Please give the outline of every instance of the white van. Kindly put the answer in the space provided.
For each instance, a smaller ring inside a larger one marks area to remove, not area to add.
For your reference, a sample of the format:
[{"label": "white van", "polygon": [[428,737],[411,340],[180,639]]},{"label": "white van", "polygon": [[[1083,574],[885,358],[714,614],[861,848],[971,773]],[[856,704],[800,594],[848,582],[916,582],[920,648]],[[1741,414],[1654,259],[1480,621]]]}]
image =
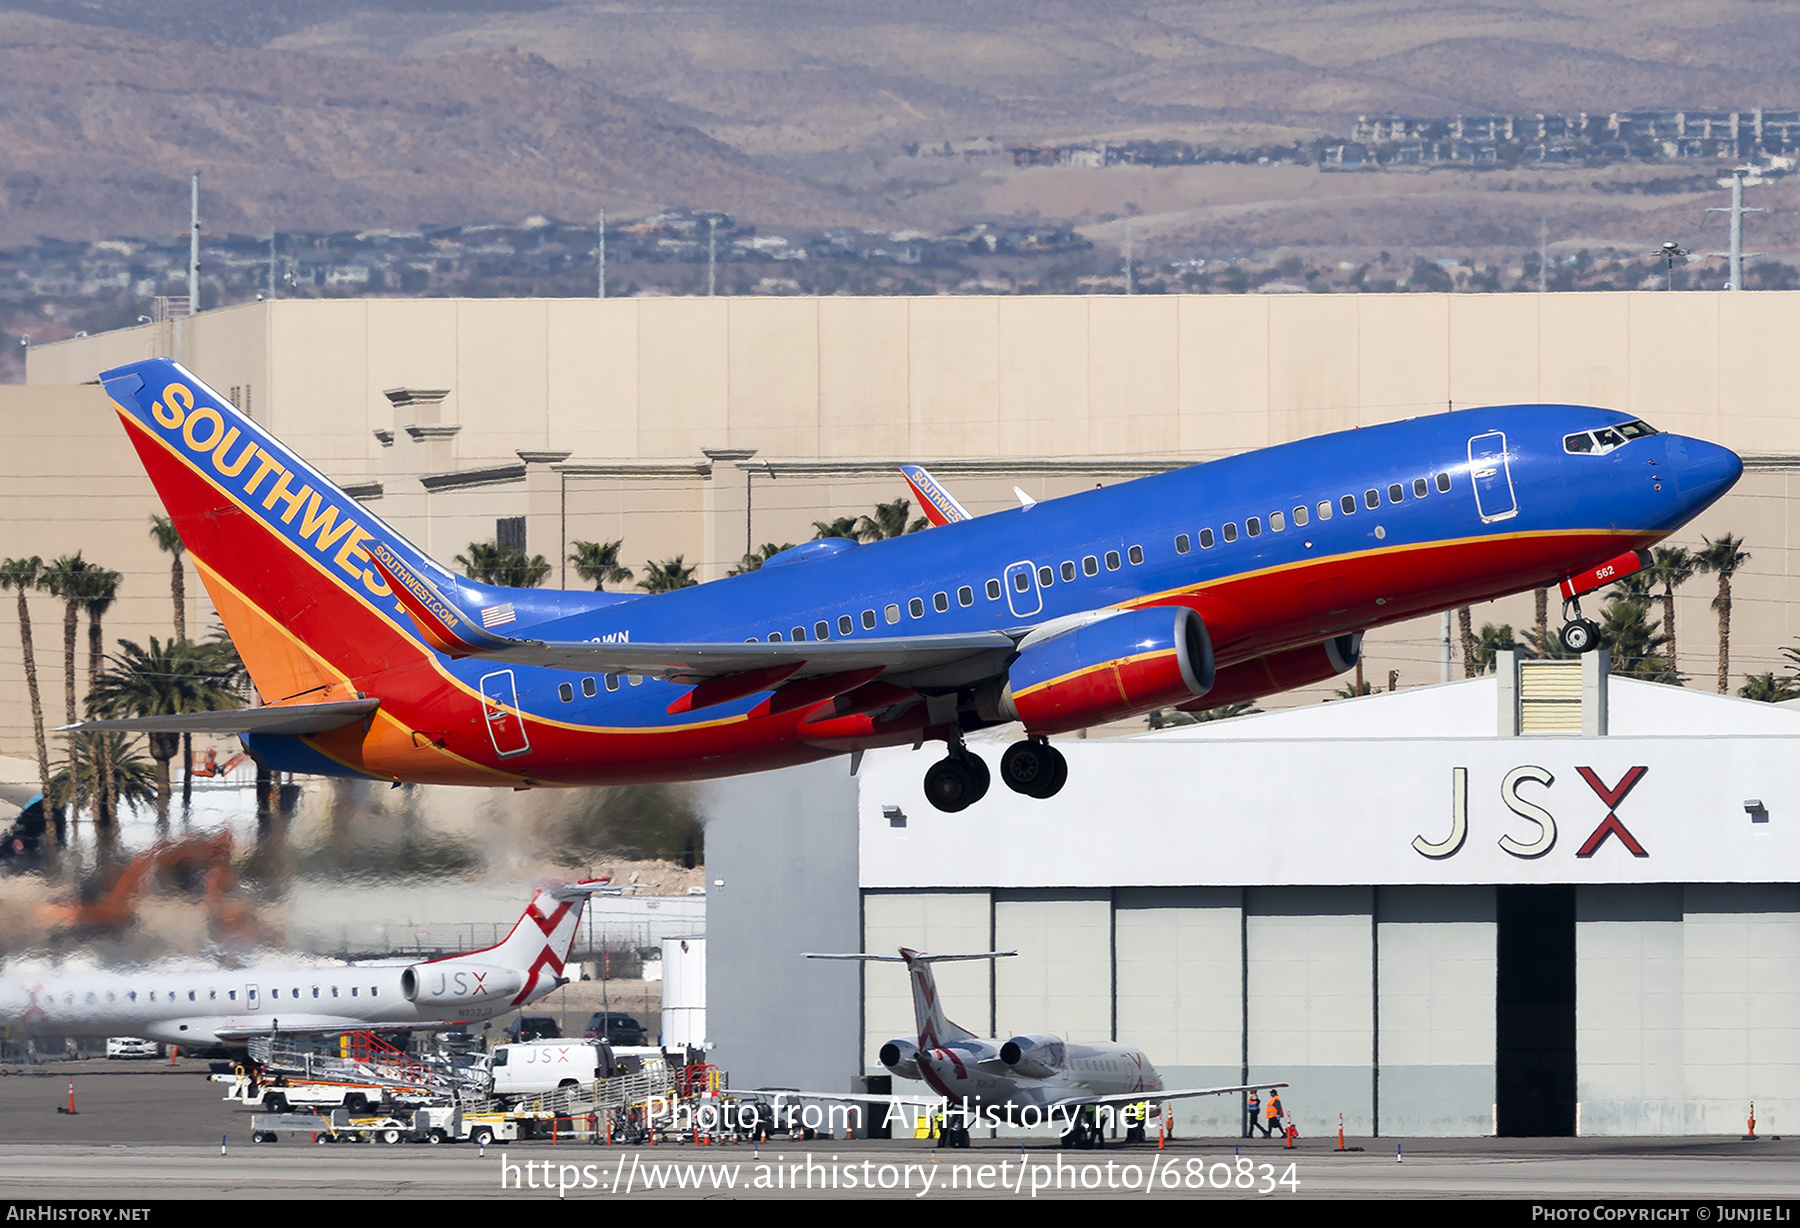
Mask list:
[{"label": "white van", "polygon": [[603,1041],[581,1040],[546,1040],[535,1042],[499,1045],[492,1051],[490,1092],[494,1095],[528,1095],[555,1091],[560,1088],[590,1083],[613,1074],[615,1060],[610,1047]]}]

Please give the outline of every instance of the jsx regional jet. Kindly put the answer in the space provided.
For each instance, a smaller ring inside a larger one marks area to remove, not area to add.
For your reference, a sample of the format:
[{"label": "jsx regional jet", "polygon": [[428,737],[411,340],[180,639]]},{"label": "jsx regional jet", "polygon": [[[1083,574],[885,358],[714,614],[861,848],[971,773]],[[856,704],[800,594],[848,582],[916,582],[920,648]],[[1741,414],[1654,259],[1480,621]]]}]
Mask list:
[{"label": "jsx regional jet", "polygon": [[979,1037],[945,1017],[931,965],[936,962],[1000,958],[1018,954],[1014,951],[937,955],[901,948],[898,955],[846,954],[809,954],[807,958],[904,963],[911,978],[917,1037],[890,1039],[879,1051],[879,1061],[899,1078],[924,1081],[946,1103],[946,1145],[966,1147],[971,1125],[1051,1125],[1062,1133],[1064,1146],[1103,1147],[1106,1127],[1114,1121],[1127,1126],[1127,1141],[1144,1141],[1148,1106],[1167,1112],[1167,1101],[1288,1086],[1285,1082],[1199,1089],[1164,1089],[1159,1073],[1140,1049],[1108,1042],[1079,1043],[1044,1034],[1019,1035],[1005,1041]]},{"label": "jsx regional jet", "polygon": [[486,1020],[535,1001],[563,983],[561,975],[588,896],[613,889],[599,882],[539,890],[506,939],[491,948],[436,960],[322,965],[268,964],[200,971],[143,967],[53,976],[13,968],[0,982],[0,1020],[20,1020],[29,1031],[48,1035],[137,1036],[185,1046],[236,1045],[258,1034],[409,1028],[429,1024]]},{"label": "jsx regional jet", "polygon": [[1469,410],[1318,437],[971,519],[951,500],[925,502],[937,528],[871,544],[822,539],[779,553],[756,572],[654,596],[487,587],[454,574],[429,558],[180,366],[159,358],[104,373],[105,385],[267,707],[238,712],[95,723],[99,727],[239,732],[271,769],[427,783],[578,785],[719,777],[929,739],[949,745],[924,782],[938,808],[959,811],[986,792],[990,769],[963,745],[966,731],[1017,721],[1025,733],[999,761],[1005,784],[1028,796],[1051,797],[1068,771],[1047,737],[1163,707],[1205,708],[1322,681],[1354,665],[1365,629],[1561,581],[1572,613],[1563,641],[1583,651],[1598,637],[1574,599],[1640,565],[1640,554],[1721,497],[1742,471],[1734,453],[1603,409],[1545,405]]}]

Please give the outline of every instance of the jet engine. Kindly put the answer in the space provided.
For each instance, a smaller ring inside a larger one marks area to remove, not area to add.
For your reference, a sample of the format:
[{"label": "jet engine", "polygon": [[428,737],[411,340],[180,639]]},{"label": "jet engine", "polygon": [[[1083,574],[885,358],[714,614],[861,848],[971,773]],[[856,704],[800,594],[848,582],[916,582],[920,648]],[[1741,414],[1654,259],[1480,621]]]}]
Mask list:
[{"label": "jet engine", "polygon": [[884,1044],[878,1054],[880,1062],[895,1075],[902,1078],[916,1080],[922,1078],[917,1064],[918,1046],[913,1040],[895,1039]]},{"label": "jet engine", "polygon": [[1200,616],[1186,606],[1155,606],[1121,612],[1037,639],[1028,635],[1011,665],[997,706],[1003,719],[1020,720],[1033,735],[1065,732],[1199,699],[1215,684],[1211,640]]},{"label": "jet engine", "polygon": [[1066,1046],[1062,1039],[1051,1035],[1027,1034],[1014,1037],[1002,1045],[1000,1052],[1001,1061],[1015,1073],[1030,1078],[1047,1078],[1061,1070],[1066,1062]]},{"label": "jet engine", "polygon": [[1353,632],[1316,644],[1284,651],[1236,663],[1218,670],[1212,687],[1203,698],[1176,705],[1185,710],[1203,710],[1277,693],[1327,680],[1354,668],[1361,655],[1362,632]]},{"label": "jet engine", "polygon": [[407,1000],[421,1005],[464,1006],[495,1006],[507,1004],[525,988],[526,974],[514,968],[455,960],[446,961],[416,964],[405,969],[401,976],[402,993]]}]

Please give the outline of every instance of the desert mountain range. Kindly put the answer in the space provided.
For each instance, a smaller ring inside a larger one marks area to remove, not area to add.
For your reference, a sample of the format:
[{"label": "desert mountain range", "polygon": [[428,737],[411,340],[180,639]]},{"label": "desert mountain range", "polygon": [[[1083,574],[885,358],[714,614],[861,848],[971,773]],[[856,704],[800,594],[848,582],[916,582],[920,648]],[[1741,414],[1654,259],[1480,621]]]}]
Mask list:
[{"label": "desert mountain range", "polygon": [[[207,227],[250,232],[405,226],[542,212],[584,218],[601,204],[626,216],[669,205],[719,208],[772,225],[940,226],[992,210],[1005,191],[960,169],[899,156],[906,145],[989,136],[1003,143],[1161,138],[1258,144],[1344,131],[1357,113],[1604,112],[1641,106],[1800,106],[1800,2],[1732,0],[1618,6],[1595,0],[1430,4],[1422,0],[1162,3],[921,0],[907,5],[726,0],[0,0],[0,241],[180,231],[185,223],[187,174],[204,173]],[[1360,210],[1389,246],[1413,232],[1376,202],[1323,197],[1259,226],[1253,201],[1230,212],[1229,233],[1262,241],[1325,209],[1332,234],[1355,232]],[[1508,216],[1478,229],[1487,241],[1514,242],[1568,202],[1540,200],[1524,208],[1460,179],[1456,188]],[[1399,192],[1439,238],[1456,243],[1466,204],[1446,198],[1429,207]],[[1642,215],[1611,197],[1577,211],[1584,233]],[[1018,210],[1092,221],[1050,195],[1012,201]]]}]

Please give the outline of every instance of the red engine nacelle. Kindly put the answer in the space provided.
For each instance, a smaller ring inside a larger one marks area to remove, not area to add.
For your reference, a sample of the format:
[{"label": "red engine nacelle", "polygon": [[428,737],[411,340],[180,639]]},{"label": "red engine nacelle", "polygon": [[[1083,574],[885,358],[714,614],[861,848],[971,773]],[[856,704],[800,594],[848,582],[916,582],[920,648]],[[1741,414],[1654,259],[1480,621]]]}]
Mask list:
[{"label": "red engine nacelle", "polygon": [[1205,710],[1298,688],[1329,679],[1354,668],[1361,655],[1362,632],[1354,632],[1316,644],[1267,655],[1221,668],[1216,673],[1213,686],[1202,698],[1177,705],[1182,709],[1192,711]]},{"label": "red engine nacelle", "polygon": [[1155,606],[1119,612],[1035,641],[1028,636],[1009,670],[998,708],[1003,718],[1020,720],[1031,733],[1058,733],[1082,728],[1193,700],[1207,693],[1214,680],[1212,648],[1204,622],[1187,606]]}]

